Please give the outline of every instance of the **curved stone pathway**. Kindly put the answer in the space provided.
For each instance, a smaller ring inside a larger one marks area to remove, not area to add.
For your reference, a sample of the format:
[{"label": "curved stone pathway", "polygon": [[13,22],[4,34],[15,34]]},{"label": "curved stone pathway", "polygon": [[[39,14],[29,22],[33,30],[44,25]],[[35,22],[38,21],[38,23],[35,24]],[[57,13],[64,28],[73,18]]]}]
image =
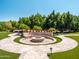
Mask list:
[{"label": "curved stone pathway", "polygon": [[54,38],[49,38],[51,39],[45,38],[43,39],[46,39],[42,42],[38,43],[36,43],[29,41],[33,39],[31,38],[24,38],[20,39],[20,41],[21,42],[27,45],[47,45],[55,43],[57,40]]},{"label": "curved stone pathway", "polygon": [[37,46],[25,45],[17,43],[13,41],[15,38],[20,37],[15,35],[18,33],[16,33],[8,35],[11,36],[2,40],[0,40],[0,49],[7,51],[16,53],[20,53],[20,55],[19,59],[49,59],[47,55],[47,53],[50,53],[50,48],[53,48],[52,53],[61,52],[67,51],[72,49],[76,47],[78,44],[75,40],[62,36],[64,35],[57,36],[62,39],[62,41],[58,43],[50,45],[41,45]]}]

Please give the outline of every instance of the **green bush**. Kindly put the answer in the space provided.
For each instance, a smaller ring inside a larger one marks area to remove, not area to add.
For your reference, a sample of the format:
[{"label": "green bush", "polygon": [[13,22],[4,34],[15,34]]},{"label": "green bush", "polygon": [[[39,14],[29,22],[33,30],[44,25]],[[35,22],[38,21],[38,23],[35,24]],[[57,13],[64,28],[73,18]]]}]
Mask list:
[{"label": "green bush", "polygon": [[20,24],[19,27],[19,29],[26,29],[27,30],[31,28],[29,26],[24,24]]},{"label": "green bush", "polygon": [[36,30],[41,30],[43,29],[39,26],[34,26],[33,29]]}]

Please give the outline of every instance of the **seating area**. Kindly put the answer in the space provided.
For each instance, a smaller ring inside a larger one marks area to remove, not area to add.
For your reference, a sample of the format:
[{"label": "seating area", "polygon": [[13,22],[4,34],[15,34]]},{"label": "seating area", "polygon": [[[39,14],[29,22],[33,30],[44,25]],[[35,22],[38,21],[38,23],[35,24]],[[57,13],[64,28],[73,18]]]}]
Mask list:
[{"label": "seating area", "polygon": [[32,30],[34,31],[30,30],[32,31],[24,31],[23,34],[24,37],[37,36],[43,36],[44,37],[49,36],[53,36],[53,33],[52,32],[44,31],[36,31]]}]

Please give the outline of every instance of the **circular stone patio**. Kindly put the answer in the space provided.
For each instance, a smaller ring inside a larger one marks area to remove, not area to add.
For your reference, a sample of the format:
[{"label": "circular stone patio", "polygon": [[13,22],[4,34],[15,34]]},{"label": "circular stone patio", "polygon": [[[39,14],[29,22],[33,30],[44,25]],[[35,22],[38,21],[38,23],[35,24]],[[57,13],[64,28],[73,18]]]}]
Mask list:
[{"label": "circular stone patio", "polygon": [[4,50],[9,52],[18,53],[20,54],[19,59],[49,59],[47,55],[47,53],[50,53],[50,47],[53,48],[52,53],[61,52],[67,51],[72,49],[76,47],[77,45],[78,47],[78,43],[74,40],[70,38],[64,37],[63,35],[57,36],[62,39],[62,41],[58,43],[50,45],[44,45],[36,46],[26,45],[14,42],[14,40],[18,37],[20,37],[16,35],[18,34],[16,33],[8,35],[11,36],[0,41],[0,49]]}]

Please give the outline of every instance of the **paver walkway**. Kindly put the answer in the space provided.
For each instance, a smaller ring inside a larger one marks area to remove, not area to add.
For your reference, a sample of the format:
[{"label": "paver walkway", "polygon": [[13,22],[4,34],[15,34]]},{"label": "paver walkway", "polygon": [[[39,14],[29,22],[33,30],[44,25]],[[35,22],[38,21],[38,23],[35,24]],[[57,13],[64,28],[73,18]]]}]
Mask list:
[{"label": "paver walkway", "polygon": [[50,45],[41,45],[37,46],[25,45],[17,43],[13,41],[15,38],[20,37],[15,35],[18,33],[15,33],[13,34],[8,35],[11,36],[2,40],[0,40],[0,49],[7,51],[16,53],[20,53],[21,54],[19,58],[20,59],[49,59],[47,55],[47,53],[50,53],[50,48],[52,47],[53,48],[52,53],[61,52],[70,50],[76,47],[78,44],[75,40],[62,36],[64,35],[57,36],[62,39],[62,41],[58,43]]}]

